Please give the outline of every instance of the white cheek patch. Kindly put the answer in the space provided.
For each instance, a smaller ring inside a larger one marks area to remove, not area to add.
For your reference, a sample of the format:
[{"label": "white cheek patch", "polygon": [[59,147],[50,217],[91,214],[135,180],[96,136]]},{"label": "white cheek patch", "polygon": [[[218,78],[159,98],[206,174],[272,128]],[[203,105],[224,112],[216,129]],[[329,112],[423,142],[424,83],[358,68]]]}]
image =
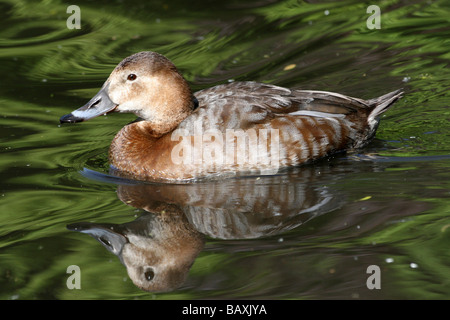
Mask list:
[{"label": "white cheek patch", "polygon": [[139,116],[140,117],[148,121],[152,121],[154,119],[154,115],[152,111],[152,110],[147,109],[145,110],[139,110],[136,112]]},{"label": "white cheek patch", "polygon": [[109,97],[117,106],[116,111],[124,113],[132,113],[146,120],[151,120],[155,118],[154,103],[158,103],[154,99],[158,97],[157,93],[161,86],[160,80],[156,77],[152,77],[138,74],[138,72],[130,72],[137,74],[137,79],[131,82],[129,81],[119,83],[117,79],[108,89]]},{"label": "white cheek patch", "polygon": [[128,102],[121,104],[117,106],[116,111],[118,111],[124,113],[133,113],[139,117],[147,120],[151,120],[153,118],[153,114],[151,109],[147,108],[148,109],[141,109],[139,108],[139,104],[133,101],[128,101]]},{"label": "white cheek patch", "polygon": [[117,110],[117,111],[122,112],[135,112],[136,110],[136,106],[131,102],[129,101],[118,105]]},{"label": "white cheek patch", "polygon": [[111,87],[108,90],[108,95],[111,101],[112,101],[117,104],[118,104],[123,100],[123,96],[127,96],[129,92],[129,88],[126,87],[129,87],[125,85],[123,86],[119,86],[115,85],[117,86]]}]

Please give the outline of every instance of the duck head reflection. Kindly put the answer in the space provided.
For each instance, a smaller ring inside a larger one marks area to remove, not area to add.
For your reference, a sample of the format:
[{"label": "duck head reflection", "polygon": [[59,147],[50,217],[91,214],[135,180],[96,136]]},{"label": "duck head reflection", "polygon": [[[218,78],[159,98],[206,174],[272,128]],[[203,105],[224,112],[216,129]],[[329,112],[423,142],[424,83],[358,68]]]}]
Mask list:
[{"label": "duck head reflection", "polygon": [[122,224],[110,224],[78,223],[67,226],[69,229],[89,234],[99,241],[104,247],[117,256],[126,267],[129,276],[135,285],[144,290],[156,292],[173,290],[183,283],[194,260],[203,247],[203,236],[193,229],[181,213],[179,209],[173,206],[162,204],[153,208],[153,213],[146,212],[134,221]]},{"label": "duck head reflection", "polygon": [[104,247],[117,256],[126,267],[129,276],[137,287],[147,291],[157,292],[174,290],[184,283],[190,268],[203,248],[205,236],[218,239],[252,239],[276,235],[292,229],[315,217],[340,207],[342,198],[332,194],[322,177],[326,176],[328,181],[337,177],[331,174],[323,174],[323,167],[319,169],[311,167],[286,175],[232,179],[186,184],[118,184],[117,195],[123,203],[143,210],[142,215],[135,220],[124,224],[101,224],[82,222],[68,225],[68,229],[89,234],[99,241]]}]

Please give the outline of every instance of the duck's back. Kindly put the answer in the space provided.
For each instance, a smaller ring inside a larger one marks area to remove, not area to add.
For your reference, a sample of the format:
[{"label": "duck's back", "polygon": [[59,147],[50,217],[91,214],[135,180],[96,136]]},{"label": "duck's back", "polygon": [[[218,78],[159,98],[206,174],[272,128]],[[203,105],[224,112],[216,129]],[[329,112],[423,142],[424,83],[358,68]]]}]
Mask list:
[{"label": "duck's back", "polygon": [[195,95],[199,103],[195,112],[182,122],[178,128],[188,130],[190,134],[214,130],[222,132],[231,131],[259,131],[263,129],[270,131],[269,138],[275,131],[279,149],[279,162],[282,167],[296,165],[329,155],[333,153],[351,148],[359,148],[365,145],[373,138],[379,122],[379,115],[388,109],[401,95],[401,91],[396,91],[372,100],[363,100],[331,92],[302,90],[292,90],[272,85],[253,82],[234,82],[198,91]]}]

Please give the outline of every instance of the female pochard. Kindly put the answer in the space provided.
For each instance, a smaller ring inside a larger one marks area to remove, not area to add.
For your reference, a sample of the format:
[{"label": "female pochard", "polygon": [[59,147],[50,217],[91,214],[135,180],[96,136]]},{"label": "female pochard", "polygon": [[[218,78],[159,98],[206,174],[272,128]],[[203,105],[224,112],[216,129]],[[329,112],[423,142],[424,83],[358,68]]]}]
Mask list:
[{"label": "female pochard", "polygon": [[112,142],[109,155],[111,165],[120,172],[140,180],[152,180],[175,181],[241,174],[273,174],[282,168],[299,165],[343,151],[363,147],[374,137],[379,121],[379,117],[403,94],[398,90],[371,100],[364,100],[326,91],[292,90],[272,85],[253,82],[234,82],[217,86],[192,93],[187,82],[171,61],[156,52],[140,52],[124,59],[112,72],[99,92],[84,106],[61,118],[60,122],[79,122],[112,112],[132,112],[140,118],[122,128]]}]

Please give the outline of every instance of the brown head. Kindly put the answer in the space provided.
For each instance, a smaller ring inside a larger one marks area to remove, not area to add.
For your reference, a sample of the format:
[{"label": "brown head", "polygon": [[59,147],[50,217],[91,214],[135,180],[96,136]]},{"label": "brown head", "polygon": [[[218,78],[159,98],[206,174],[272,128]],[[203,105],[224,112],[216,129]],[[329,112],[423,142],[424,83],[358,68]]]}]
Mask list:
[{"label": "brown head", "polygon": [[164,206],[169,211],[159,214],[145,213],[136,220],[122,224],[117,224],[81,222],[68,225],[68,229],[88,234],[100,242],[107,250],[116,255],[126,268],[130,278],[137,287],[150,292],[161,292],[174,290],[183,284],[187,277],[191,266],[202,249],[204,244],[203,236],[192,227],[182,212],[174,206]]},{"label": "brown head", "polygon": [[86,120],[111,112],[119,112],[134,113],[139,117],[151,123],[152,131],[156,134],[162,134],[172,131],[184,119],[191,113],[195,105],[195,100],[186,81],[170,60],[155,52],[146,51],[137,53],[124,59],[112,72],[100,91],[84,106],[61,118],[60,122],[78,122]]}]

